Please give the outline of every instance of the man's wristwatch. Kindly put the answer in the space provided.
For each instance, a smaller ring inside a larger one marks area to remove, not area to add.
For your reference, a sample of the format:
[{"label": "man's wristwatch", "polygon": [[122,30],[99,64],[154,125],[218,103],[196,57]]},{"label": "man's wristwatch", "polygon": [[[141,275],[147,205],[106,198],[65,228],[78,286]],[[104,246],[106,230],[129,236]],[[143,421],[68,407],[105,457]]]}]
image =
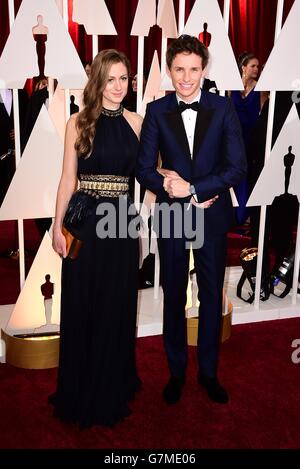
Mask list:
[{"label": "man's wristwatch", "polygon": [[191,195],[196,195],[196,191],[194,185],[190,184],[190,186],[189,191]]}]

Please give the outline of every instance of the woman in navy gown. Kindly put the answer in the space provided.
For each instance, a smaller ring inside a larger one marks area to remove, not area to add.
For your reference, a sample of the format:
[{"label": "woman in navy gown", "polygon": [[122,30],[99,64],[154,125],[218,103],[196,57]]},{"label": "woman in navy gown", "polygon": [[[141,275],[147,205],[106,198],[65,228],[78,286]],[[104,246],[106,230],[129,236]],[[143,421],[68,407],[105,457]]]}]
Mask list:
[{"label": "woman in navy gown", "polygon": [[[110,231],[106,238],[99,236],[99,212],[104,206],[112,209],[118,219],[120,210],[126,212],[132,202],[129,192],[133,180],[142,117],[123,108],[121,103],[127,92],[129,73],[128,59],[123,53],[111,49],[101,51],[93,61],[90,77],[84,91],[84,109],[79,113],[72,115],[67,124],[63,169],[57,196],[56,214],[53,235],[53,248],[63,257],[62,276],[60,353],[57,390],[49,399],[55,407],[55,412],[63,421],[76,422],[83,428],[99,424],[111,426],[130,414],[128,403],[134,396],[140,385],[135,363],[135,345],[138,269],[138,241],[137,237],[121,236]],[[86,222],[82,246],[76,259],[66,258],[66,242],[62,230],[63,219],[71,197],[76,190],[88,194],[90,213]]]},{"label": "woman in navy gown", "polygon": [[[230,94],[236,109],[241,125],[246,151],[248,150],[253,130],[258,120],[261,108],[266,98],[265,94],[255,91],[259,69],[259,62],[253,53],[245,52],[239,56],[238,63],[244,86],[244,91],[232,91]],[[249,187],[248,180],[246,179],[234,189],[239,203],[239,206],[236,210],[237,223],[240,225],[244,224],[248,216],[248,210],[245,206],[249,196]],[[248,172],[251,171],[250,162],[248,157]]]}]

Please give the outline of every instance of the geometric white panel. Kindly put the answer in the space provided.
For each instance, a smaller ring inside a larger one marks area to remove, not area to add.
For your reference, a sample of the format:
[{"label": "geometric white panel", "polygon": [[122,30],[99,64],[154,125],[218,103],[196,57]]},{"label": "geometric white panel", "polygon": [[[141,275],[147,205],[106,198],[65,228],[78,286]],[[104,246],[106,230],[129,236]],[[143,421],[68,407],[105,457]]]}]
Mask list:
[{"label": "geometric white panel", "polygon": [[137,36],[148,36],[150,28],[156,23],[156,0],[139,0],[136,11],[130,35]]},{"label": "geometric white panel", "polygon": [[291,145],[291,153],[295,155],[295,159],[291,168],[290,183],[289,181],[288,193],[297,196],[300,202],[300,141],[299,137],[300,133],[300,120],[295,105],[293,105],[287,118],[274,145],[270,155],[248,200],[247,206],[271,205],[275,197],[284,193],[285,189],[285,173],[284,156],[289,153],[289,148]]},{"label": "geometric white panel", "polygon": [[51,320],[51,324],[60,324],[60,305],[61,283],[61,266],[62,262],[60,256],[52,249],[52,241],[47,230],[34,260],[23,287],[18,298],[5,331],[11,332],[26,331],[31,332],[35,329],[45,324],[45,311],[44,298],[41,291],[41,285],[45,283],[45,275],[50,274],[50,280],[54,285],[54,293],[52,297]]},{"label": "geometric white panel", "polygon": [[43,19],[43,25],[48,28],[45,56],[45,75],[49,77],[56,78],[62,88],[66,88],[83,89],[86,82],[86,75],[84,69],[74,45],[68,32],[54,0],[23,0],[10,32],[9,36],[0,59],[0,88],[24,88],[25,79],[40,75],[37,60],[36,43],[34,39],[32,29],[37,23],[37,18],[40,14]]},{"label": "geometric white panel", "polygon": [[174,91],[174,88],[171,79],[167,73],[165,73],[162,78],[160,86],[160,90],[173,91]]},{"label": "geometric white panel", "polygon": [[[54,94],[49,106],[48,111],[58,133],[61,138],[62,142],[64,142],[65,131],[66,125],[66,118],[65,91],[58,86],[57,86]],[[82,108],[82,100],[83,90],[70,90],[69,94],[75,96],[75,103],[79,108],[80,111]]]},{"label": "geometric white panel", "polygon": [[166,38],[176,38],[178,34],[173,0],[159,0],[157,10],[157,18],[156,15],[156,0],[139,0],[130,34],[134,36],[148,36],[151,27],[156,24],[162,28],[162,36]]},{"label": "geometric white panel", "polygon": [[73,0],[73,11],[72,20],[79,24],[83,24],[85,28],[87,34],[94,35],[118,35],[104,0]]},{"label": "geometric white panel", "polygon": [[19,163],[0,210],[0,220],[27,219],[49,217],[54,217],[56,196],[57,189],[61,173],[63,156],[63,143],[57,132],[45,106],[43,105],[32,132]]},{"label": "geometric white panel", "polygon": [[244,88],[228,35],[225,28],[225,24],[217,0],[196,0],[189,17],[185,25],[183,33],[198,37],[203,30],[204,23],[208,24],[207,32],[211,34],[211,40],[208,47],[210,56],[205,76],[216,82],[218,90],[242,90]]},{"label": "geometric white panel", "polygon": [[293,5],[281,31],[277,39],[257,84],[255,90],[263,91],[268,90],[285,90],[287,91],[297,89],[296,83],[298,80],[298,88],[299,90],[300,68],[300,51],[299,47],[300,37],[299,18],[300,20],[300,0],[295,0]]},{"label": "geometric white panel", "polygon": [[159,61],[157,51],[155,50],[147,82],[142,103],[141,108],[139,112],[140,115],[144,116],[146,108],[147,103],[148,103],[165,95],[164,91],[160,91],[160,87],[161,77]]},{"label": "geometric white panel", "polygon": [[55,0],[57,7],[61,15],[62,17],[63,15],[63,0]]},{"label": "geometric white panel", "polygon": [[230,193],[233,207],[239,207],[239,204],[233,188],[230,188]]},{"label": "geometric white panel", "polygon": [[160,0],[158,4],[157,19],[157,23],[162,29],[162,36],[166,38],[176,38],[178,35],[176,20],[173,0]]}]

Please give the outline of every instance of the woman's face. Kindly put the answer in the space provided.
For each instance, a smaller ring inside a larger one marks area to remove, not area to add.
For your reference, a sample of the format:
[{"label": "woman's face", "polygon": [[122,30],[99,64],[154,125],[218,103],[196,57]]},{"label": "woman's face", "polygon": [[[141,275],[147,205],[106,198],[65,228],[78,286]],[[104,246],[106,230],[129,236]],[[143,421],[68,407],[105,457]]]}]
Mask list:
[{"label": "woman's face", "polygon": [[103,98],[102,103],[105,108],[112,109],[117,109],[127,93],[128,85],[128,72],[126,66],[121,62],[111,65],[108,75],[107,82],[105,88],[103,92]]},{"label": "woman's face", "polygon": [[137,75],[135,75],[132,79],[132,88],[133,92],[137,92]]},{"label": "woman's face", "polygon": [[255,58],[251,59],[250,59],[246,66],[243,66],[243,75],[248,79],[257,79],[259,67],[259,61]]},{"label": "woman's face", "polygon": [[91,66],[90,64],[86,64],[85,69],[86,73],[88,77],[89,78],[91,74]]}]

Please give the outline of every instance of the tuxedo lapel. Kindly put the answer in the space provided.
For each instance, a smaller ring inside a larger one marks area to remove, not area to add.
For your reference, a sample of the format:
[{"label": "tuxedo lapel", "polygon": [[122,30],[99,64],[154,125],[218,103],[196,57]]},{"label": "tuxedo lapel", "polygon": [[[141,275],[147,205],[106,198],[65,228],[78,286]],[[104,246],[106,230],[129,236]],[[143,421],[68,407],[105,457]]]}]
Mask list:
[{"label": "tuxedo lapel", "polygon": [[[203,140],[210,125],[214,113],[214,109],[211,109],[207,100],[207,92],[202,91],[199,106],[199,110],[197,114],[194,137],[193,155],[193,159],[195,158],[201,146]],[[175,93],[172,96],[170,103],[170,109],[165,114],[168,125],[172,130],[176,139],[186,155],[190,155],[189,143],[187,138],[183,121],[181,114],[179,110]]]},{"label": "tuxedo lapel", "polygon": [[167,122],[179,144],[186,155],[189,156],[190,152],[188,140],[186,134],[184,125],[181,114],[179,110],[175,93],[172,96],[170,107],[171,109],[165,112],[165,115]]},{"label": "tuxedo lapel", "polygon": [[214,110],[207,107],[202,104],[206,101],[204,92],[202,90],[202,93],[199,105],[199,110],[197,114],[194,137],[193,154],[193,159],[195,158],[198,152],[209,127],[214,113]]}]

